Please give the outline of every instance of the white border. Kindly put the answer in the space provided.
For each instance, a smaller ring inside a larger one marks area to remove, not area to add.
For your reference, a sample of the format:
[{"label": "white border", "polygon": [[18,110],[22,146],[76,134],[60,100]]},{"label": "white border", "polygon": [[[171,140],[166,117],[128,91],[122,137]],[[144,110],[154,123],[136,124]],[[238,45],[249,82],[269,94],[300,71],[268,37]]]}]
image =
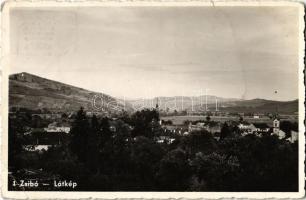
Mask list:
[{"label": "white border", "polygon": [[[304,40],[304,4],[296,2],[273,1],[257,1],[247,2],[237,1],[233,2],[211,1],[198,1],[178,2],[172,1],[162,2],[158,1],[154,2],[125,0],[124,2],[107,0],[107,1],[66,2],[52,1],[39,1],[35,2],[25,1],[8,1],[4,3],[2,10],[2,58],[1,62],[2,70],[2,128],[2,161],[1,172],[2,192],[3,198],[27,199],[25,198],[36,199],[41,199],[46,198],[50,199],[61,198],[77,199],[82,198],[101,198],[105,199],[124,198],[156,198],[160,199],[173,198],[208,198],[212,199],[221,198],[251,198],[255,199],[270,198],[302,198],[305,194],[304,188],[305,178],[304,168],[305,148],[305,125],[304,127],[305,111],[304,101],[305,95],[304,76],[303,72],[304,68],[304,49],[305,45]],[[147,6],[291,6],[299,8],[299,97],[299,192],[39,192],[7,191],[7,160],[8,126],[8,88],[9,50],[9,12],[11,8],[22,7],[81,7],[93,7]]]}]

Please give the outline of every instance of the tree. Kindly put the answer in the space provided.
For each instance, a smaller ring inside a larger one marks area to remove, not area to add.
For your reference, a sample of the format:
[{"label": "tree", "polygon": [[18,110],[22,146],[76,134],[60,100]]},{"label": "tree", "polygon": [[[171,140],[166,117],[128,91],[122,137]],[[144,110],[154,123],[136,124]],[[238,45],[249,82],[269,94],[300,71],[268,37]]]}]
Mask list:
[{"label": "tree", "polygon": [[211,133],[207,131],[203,130],[201,131],[194,131],[190,133],[190,134],[186,136],[181,140],[180,147],[187,151],[189,153],[187,154],[193,155],[196,153],[201,152],[206,153],[210,153],[216,150],[216,142]]},{"label": "tree", "polygon": [[237,156],[228,156],[224,154],[219,154],[215,152],[208,155],[202,154],[204,153],[199,152],[192,161],[191,164],[194,170],[197,185],[192,186],[195,190],[216,191],[230,191],[234,189],[237,182],[236,178],[239,172],[239,167],[240,165]]},{"label": "tree", "polygon": [[[115,121],[110,121],[111,126],[114,126],[115,128],[109,135],[105,135],[105,132],[102,131],[103,139],[99,148],[100,154],[99,163],[100,161],[99,167],[101,172],[106,174],[110,174],[116,176],[120,174],[124,174],[129,173],[130,165],[130,143],[131,139],[130,134],[130,129],[128,125],[121,120],[117,120]],[[118,184],[120,184],[120,180],[118,180]]]},{"label": "tree", "polygon": [[298,180],[298,152],[294,145],[282,140],[279,140],[277,136],[273,135],[267,135],[260,137],[253,135],[248,135],[244,137],[230,138],[225,138],[219,145],[219,152],[228,156],[237,157],[239,161],[239,173],[232,179],[236,182],[235,187],[228,190],[232,191],[293,191],[297,190]]},{"label": "tree", "polygon": [[74,122],[73,123],[71,130],[72,139],[71,142],[71,148],[72,152],[76,154],[78,158],[81,162],[85,162],[87,157],[88,144],[89,124],[84,110],[82,106],[79,111],[78,111]]},{"label": "tree", "polygon": [[185,125],[189,125],[192,121],[188,120],[186,120],[182,123]]},{"label": "tree", "polygon": [[17,116],[14,120],[14,118],[9,118],[8,135],[8,165],[10,169],[11,170],[16,171],[21,167],[20,165],[20,161],[19,157],[20,155],[23,151],[22,145],[23,145],[25,139],[23,134],[26,132],[26,125],[22,117]]},{"label": "tree", "polygon": [[298,129],[293,126],[297,126],[295,125],[289,121],[282,121],[280,124],[280,129],[286,133],[286,138],[291,137],[291,131],[295,129]]},{"label": "tree", "polygon": [[191,172],[186,152],[181,149],[176,149],[169,152],[169,153],[164,156],[160,163],[159,170],[157,174],[158,182],[159,189],[163,191],[184,191],[188,189]]},{"label": "tree", "polygon": [[44,124],[43,125],[43,121],[41,117],[37,115],[34,115],[32,118],[31,127],[36,128],[42,128]]},{"label": "tree", "polygon": [[61,116],[62,119],[67,119],[68,117],[67,113],[63,113]]},{"label": "tree", "polygon": [[134,128],[132,132],[132,135],[133,137],[138,136],[145,136],[151,138],[153,138],[155,129],[151,129],[157,124],[159,120],[159,114],[156,110],[152,110],[146,109],[144,110],[138,111],[132,115],[131,120],[132,121],[131,125],[135,127]]},{"label": "tree", "polygon": [[99,128],[101,132],[102,142],[108,141],[111,137],[112,133],[111,135],[109,120],[107,117],[103,117],[101,120],[100,125],[99,123]]},{"label": "tree", "polygon": [[98,171],[99,157],[100,136],[101,135],[99,127],[98,119],[97,119],[96,115],[93,115],[91,121],[91,125],[90,129],[88,133],[87,155],[86,164],[87,168],[91,170],[92,172],[96,172]]},{"label": "tree", "polygon": [[158,165],[164,154],[164,150],[162,149],[160,145],[149,139],[145,137],[141,136],[137,137],[136,136],[135,142],[132,144],[131,149],[131,162],[132,160],[134,166],[133,169],[135,175],[134,175],[137,182],[137,188],[140,190],[151,190],[156,187],[155,184],[155,176],[158,166]]},{"label": "tree", "polygon": [[221,130],[220,136],[220,140],[222,140],[226,137],[229,136],[230,132],[230,130],[228,124],[225,122],[222,127]]}]

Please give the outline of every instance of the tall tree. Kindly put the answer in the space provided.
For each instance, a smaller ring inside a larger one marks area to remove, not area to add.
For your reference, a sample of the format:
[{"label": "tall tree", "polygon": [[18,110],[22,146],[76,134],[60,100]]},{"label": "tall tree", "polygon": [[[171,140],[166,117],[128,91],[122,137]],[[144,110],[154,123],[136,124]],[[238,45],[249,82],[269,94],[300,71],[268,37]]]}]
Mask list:
[{"label": "tall tree", "polygon": [[151,138],[154,136],[154,133],[156,130],[155,124],[159,121],[159,114],[157,110],[153,110],[145,109],[146,110],[138,111],[132,115],[132,124],[134,127],[132,134],[134,137],[137,136],[145,136]]},{"label": "tall tree", "polygon": [[98,172],[99,157],[100,135],[99,124],[96,115],[93,115],[92,119],[91,120],[91,125],[90,130],[88,134],[88,145],[87,150],[88,148],[87,155],[87,162],[86,162],[88,169],[89,169],[94,172]]},{"label": "tall tree", "polygon": [[182,191],[186,190],[189,186],[189,181],[191,173],[191,171],[186,152],[181,149],[174,149],[164,156],[160,163],[159,169],[157,174],[160,190],[165,191]]},{"label": "tall tree", "polygon": [[8,137],[8,165],[10,169],[11,170],[16,171],[14,170],[18,170],[19,166],[19,161],[18,157],[21,153],[23,150],[22,145],[24,142],[24,132],[26,132],[25,124],[23,118],[17,116],[16,118],[9,118]]},{"label": "tall tree", "polygon": [[71,145],[71,149],[77,156],[80,161],[84,162],[86,161],[88,146],[89,123],[84,110],[82,106],[79,111],[77,113],[75,120],[71,129],[72,138]]},{"label": "tall tree", "polygon": [[222,140],[226,137],[229,136],[230,132],[230,129],[227,123],[225,122],[222,127],[221,130],[220,136],[220,140]]}]

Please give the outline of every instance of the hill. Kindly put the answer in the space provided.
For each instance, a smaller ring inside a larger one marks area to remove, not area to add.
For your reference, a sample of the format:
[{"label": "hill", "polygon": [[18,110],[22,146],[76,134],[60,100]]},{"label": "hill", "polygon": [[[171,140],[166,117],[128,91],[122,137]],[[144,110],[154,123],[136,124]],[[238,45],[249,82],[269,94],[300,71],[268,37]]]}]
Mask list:
[{"label": "hill", "polygon": [[130,100],[129,102],[134,108],[138,109],[143,107],[144,108],[150,108],[155,107],[157,103],[159,107],[159,108],[163,110],[167,110],[171,111],[178,110],[176,111],[188,110],[192,110],[192,108],[196,108],[200,106],[205,106],[205,104],[213,106],[216,102],[216,98],[218,102],[218,104],[223,103],[237,101],[240,99],[230,98],[223,98],[210,95],[206,95],[208,96],[184,96],[162,97],[157,97],[150,99],[142,99]]},{"label": "hill", "polygon": [[10,75],[9,80],[9,107],[20,107],[34,110],[41,109],[45,109],[56,112],[69,112],[78,110],[82,106],[88,111],[99,111],[107,113],[114,113],[125,109],[130,111],[131,107],[117,99],[106,94],[94,92],[59,82],[40,77],[35,75],[23,72],[21,73]]},{"label": "hill", "polygon": [[[277,101],[261,99],[253,99],[249,100],[244,100],[225,102],[220,103],[218,107],[219,111],[226,112],[234,112],[253,113],[271,113],[290,114],[294,114],[299,111],[298,110],[298,100],[288,101]],[[199,105],[195,107],[195,110],[199,109]],[[209,105],[208,107],[214,108],[214,105]]]},{"label": "hill", "polygon": [[298,111],[298,100],[288,101],[278,101],[262,99],[256,99],[246,100],[231,98],[223,98],[215,96],[207,96],[207,98],[204,96],[193,97],[179,96],[173,97],[158,97],[150,99],[145,99],[131,100],[130,102],[133,107],[138,109],[142,107],[148,108],[153,107],[158,103],[159,108],[165,111],[167,110],[171,112],[175,110],[180,111],[184,110],[198,112],[205,111],[207,107],[211,111],[216,111],[216,98],[217,100],[217,107],[219,111],[226,112],[263,113],[274,113],[276,112],[286,114],[292,114]]},{"label": "hill", "polygon": [[123,109],[129,112],[146,108],[150,108],[155,107],[157,103],[160,109],[167,111],[180,111],[184,110],[197,112],[206,110],[206,105],[212,111],[214,111],[216,107],[216,100],[217,100],[218,111],[231,112],[237,112],[268,113],[272,113],[276,112],[280,113],[291,114],[298,112],[298,100],[282,102],[284,101],[277,101],[261,99],[244,100],[235,98],[223,98],[210,95],[211,96],[203,96],[191,97],[185,96],[163,97],[157,97],[150,99],[140,99],[125,101],[117,99],[106,94],[94,92],[77,87],[44,78],[24,72],[16,74],[10,75],[9,80],[9,108],[21,107],[33,110],[42,109],[58,112],[69,112],[78,110],[82,106],[88,111],[98,111],[106,113],[117,113]]}]

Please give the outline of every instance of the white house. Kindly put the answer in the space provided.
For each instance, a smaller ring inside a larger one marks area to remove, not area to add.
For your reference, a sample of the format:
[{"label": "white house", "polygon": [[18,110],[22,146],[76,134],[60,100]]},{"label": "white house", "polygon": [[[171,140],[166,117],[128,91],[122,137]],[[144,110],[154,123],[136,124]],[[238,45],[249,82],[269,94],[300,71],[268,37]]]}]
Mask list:
[{"label": "white house", "polygon": [[60,132],[69,133],[70,131],[70,127],[67,125],[63,124],[59,124],[55,122],[50,124],[49,124],[47,128],[44,128],[44,131],[49,132]]},{"label": "white house", "polygon": [[254,123],[250,125],[250,127],[253,133],[265,133],[269,132],[270,128],[266,123]]},{"label": "white house", "polygon": [[298,132],[294,131],[291,131],[291,138],[290,136],[287,140],[292,143],[295,143],[293,142],[298,141]]},{"label": "white house", "polygon": [[279,130],[277,135],[279,139],[282,139],[286,137],[286,133],[284,131],[280,130]]},{"label": "white house", "polygon": [[256,128],[249,123],[244,121],[242,122],[239,124],[238,123],[238,127],[242,133],[242,135],[244,135],[251,134],[252,132],[252,128],[254,129]]},{"label": "white house", "polygon": [[244,121],[242,122],[238,125],[238,128],[242,130],[247,129],[249,129],[251,124],[247,122]]},{"label": "white house", "polygon": [[207,129],[205,127],[205,123],[198,122],[196,125],[193,125],[190,121],[190,123],[188,127],[188,131],[190,132],[195,131],[199,131]]}]

